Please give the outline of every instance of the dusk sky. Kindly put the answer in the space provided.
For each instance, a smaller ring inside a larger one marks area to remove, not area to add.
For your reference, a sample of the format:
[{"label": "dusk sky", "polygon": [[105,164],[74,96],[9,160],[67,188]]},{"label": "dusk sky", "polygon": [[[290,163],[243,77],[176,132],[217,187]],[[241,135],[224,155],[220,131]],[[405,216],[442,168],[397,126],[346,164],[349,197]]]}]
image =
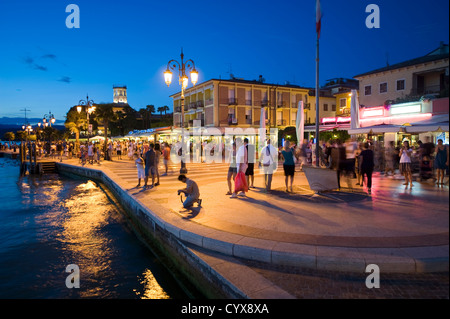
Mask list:
[{"label": "dusk sky", "polygon": [[[268,83],[289,83],[310,87],[315,87],[315,56],[316,52],[315,11],[315,0],[287,0],[171,1],[149,0],[105,1],[69,0],[12,1],[0,0],[0,116],[15,117],[24,116],[20,109],[27,108],[29,117],[41,117],[50,111],[61,121],[70,107],[76,104],[87,95],[97,103],[113,101],[113,84],[123,84],[128,86],[128,103],[136,110],[149,104],[172,107],[171,95],[181,90],[175,75],[171,87],[164,84],[163,73],[170,59],[180,59],[181,46],[187,59],[193,59],[200,74],[199,83],[214,78],[230,79],[230,72],[236,77],[253,80],[262,75]],[[322,29],[320,41],[320,84],[324,84],[327,79],[339,77],[348,78],[386,65],[386,59],[392,64],[425,55],[439,46],[440,42],[449,43],[449,0],[368,0],[346,0],[342,1],[322,0]],[[366,6],[373,3],[380,7],[380,29],[366,28]],[[66,28],[66,6],[72,3],[80,7],[80,28]]]}]

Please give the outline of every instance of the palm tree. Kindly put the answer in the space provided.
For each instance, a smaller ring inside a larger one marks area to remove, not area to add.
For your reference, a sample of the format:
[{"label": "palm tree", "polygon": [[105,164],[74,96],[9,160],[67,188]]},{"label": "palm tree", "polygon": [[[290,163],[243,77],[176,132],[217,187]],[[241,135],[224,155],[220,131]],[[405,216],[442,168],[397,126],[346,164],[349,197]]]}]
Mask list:
[{"label": "palm tree", "polygon": [[11,141],[15,139],[15,135],[14,132],[7,132],[4,134],[4,138],[9,141],[9,148],[11,148]]},{"label": "palm tree", "polygon": [[107,148],[108,128],[110,123],[113,122],[117,121],[117,116],[115,112],[113,110],[114,104],[112,103],[107,103],[105,104],[95,104],[96,108],[93,114],[96,120],[97,121],[102,123],[104,127],[104,133],[105,141],[103,151],[104,149],[105,159],[106,159],[110,160],[108,156],[107,155]]},{"label": "palm tree", "polygon": [[158,107],[157,110],[160,114],[160,118],[162,118],[162,112],[164,111],[163,108],[164,107]]},{"label": "palm tree", "polygon": [[162,107],[165,115],[167,115],[167,110],[168,112],[169,108],[167,105],[165,105]]},{"label": "palm tree", "polygon": [[153,113],[155,113],[155,106],[153,105],[147,105],[146,108],[147,114],[149,121],[149,129],[151,126],[151,118]]},{"label": "palm tree", "polygon": [[77,106],[73,106],[75,107],[70,108],[66,116],[65,126],[71,133],[75,133],[76,137],[75,151],[78,152],[79,144],[80,131],[80,127],[86,125],[87,121],[87,117],[85,113],[86,112],[78,113],[77,108]]}]

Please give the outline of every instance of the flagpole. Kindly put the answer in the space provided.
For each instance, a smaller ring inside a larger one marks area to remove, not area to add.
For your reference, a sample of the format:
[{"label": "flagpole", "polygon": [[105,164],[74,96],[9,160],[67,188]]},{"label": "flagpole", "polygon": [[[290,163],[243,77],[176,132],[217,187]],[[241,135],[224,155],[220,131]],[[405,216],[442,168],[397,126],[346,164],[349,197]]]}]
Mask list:
[{"label": "flagpole", "polygon": [[319,33],[317,33],[316,50],[316,129],[315,137],[316,139],[316,147],[315,151],[316,157],[316,167],[319,167],[319,123],[320,119],[319,114],[320,107],[319,100],[320,91],[319,90]]}]

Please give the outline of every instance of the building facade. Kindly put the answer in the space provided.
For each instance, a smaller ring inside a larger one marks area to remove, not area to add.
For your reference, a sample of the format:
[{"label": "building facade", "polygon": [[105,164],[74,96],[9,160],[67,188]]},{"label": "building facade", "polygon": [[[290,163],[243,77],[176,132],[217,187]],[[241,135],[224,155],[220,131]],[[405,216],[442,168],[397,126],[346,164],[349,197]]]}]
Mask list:
[{"label": "building facade", "polygon": [[423,96],[430,95],[436,97],[448,96],[449,80],[449,52],[448,45],[441,43],[440,47],[424,56],[378,69],[355,76],[359,81],[360,104],[367,107],[387,105],[397,103],[409,102],[418,100]]},{"label": "building facade", "polygon": [[[212,79],[185,90],[184,123],[185,128],[192,127],[196,124],[206,127],[247,127],[260,128],[261,107],[266,109],[266,127],[283,129],[289,126],[296,126],[297,111],[299,102],[303,101],[305,124],[313,124],[316,120],[316,108],[315,89],[286,84],[287,85],[270,84],[259,81],[252,81],[237,79],[224,80],[220,79]],[[320,98],[320,118],[336,117],[336,97],[332,94],[330,89],[321,89]],[[181,92],[172,95],[174,112],[173,123],[174,127],[181,127]]]}]

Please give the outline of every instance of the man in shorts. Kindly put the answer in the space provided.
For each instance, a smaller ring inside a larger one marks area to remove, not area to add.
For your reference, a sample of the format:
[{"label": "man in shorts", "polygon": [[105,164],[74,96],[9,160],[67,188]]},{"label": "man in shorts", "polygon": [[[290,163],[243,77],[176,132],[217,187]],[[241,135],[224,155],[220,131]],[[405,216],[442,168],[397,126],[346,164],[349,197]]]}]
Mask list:
[{"label": "man in shorts", "polygon": [[247,181],[247,185],[249,185],[249,188],[254,188],[254,173],[255,153],[255,145],[249,144],[247,143],[249,142],[248,138],[244,138],[244,144],[247,149],[248,159],[248,165],[245,174]]},{"label": "man in shorts", "polygon": [[148,150],[145,154],[145,159],[144,157],[145,165],[145,176],[144,180],[145,184],[144,184],[143,188],[146,189],[148,188],[148,184],[147,186],[149,175],[153,176],[152,177],[152,183],[151,188],[155,187],[154,186],[155,175],[156,171],[155,166],[155,152],[153,149],[155,144],[151,143]]}]

